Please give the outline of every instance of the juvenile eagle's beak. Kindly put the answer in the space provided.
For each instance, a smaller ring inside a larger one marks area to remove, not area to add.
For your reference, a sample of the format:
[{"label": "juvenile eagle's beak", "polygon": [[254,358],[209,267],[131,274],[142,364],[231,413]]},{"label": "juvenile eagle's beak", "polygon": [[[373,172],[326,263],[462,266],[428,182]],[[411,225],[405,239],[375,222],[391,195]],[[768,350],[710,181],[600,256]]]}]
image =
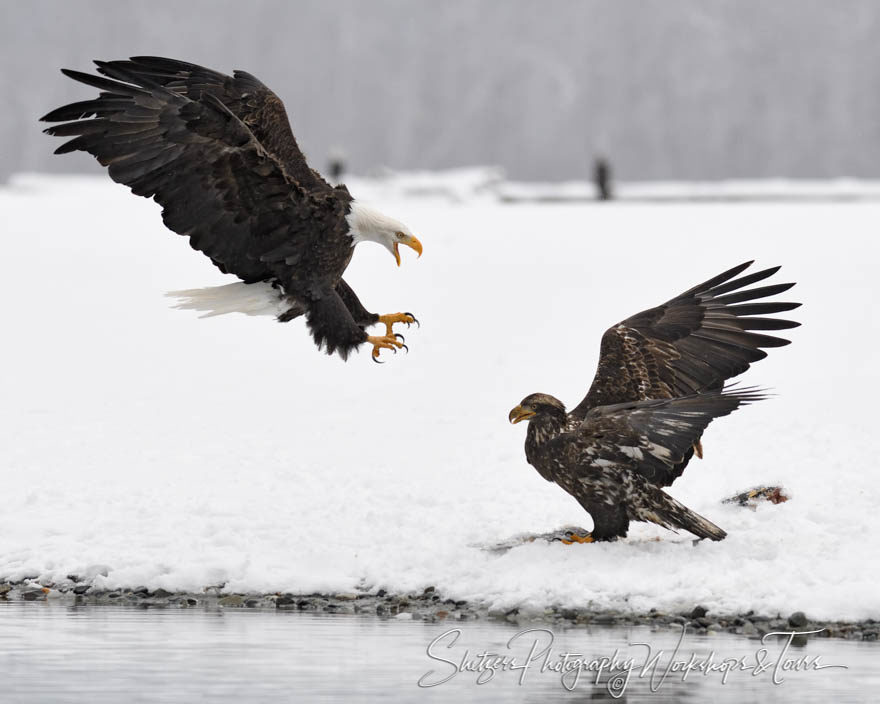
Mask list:
[{"label": "juvenile eagle's beak", "polygon": [[519,405],[510,411],[509,418],[510,423],[515,424],[521,421],[536,415],[534,411],[527,410]]},{"label": "juvenile eagle's beak", "polygon": [[[419,257],[421,256],[423,250],[422,245],[416,237],[412,236],[408,236],[408,237],[400,241],[400,243],[410,247],[416,251]],[[401,266],[401,258],[399,253],[398,242],[395,242],[393,248],[393,253],[396,259],[397,265]]]}]

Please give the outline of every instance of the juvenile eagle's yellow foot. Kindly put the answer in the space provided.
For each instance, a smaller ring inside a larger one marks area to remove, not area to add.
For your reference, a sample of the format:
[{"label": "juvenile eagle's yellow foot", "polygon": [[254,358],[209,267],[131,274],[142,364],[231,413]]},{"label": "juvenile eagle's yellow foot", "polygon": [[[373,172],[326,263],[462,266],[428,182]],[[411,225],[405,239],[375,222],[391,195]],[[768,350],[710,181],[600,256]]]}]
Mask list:
[{"label": "juvenile eagle's yellow foot", "polygon": [[581,536],[575,533],[571,533],[567,535],[567,539],[562,537],[561,541],[563,544],[570,545],[574,543],[590,543],[595,542],[591,535]]},{"label": "juvenile eagle's yellow foot", "polygon": [[386,336],[393,336],[394,334],[392,326],[395,323],[405,323],[409,327],[413,322],[419,326],[419,321],[411,313],[405,312],[407,313],[398,313],[382,315],[379,316],[379,322],[386,326]]},{"label": "juvenile eagle's yellow foot", "polygon": [[407,347],[393,335],[387,335],[385,336],[367,336],[367,342],[373,346],[372,355],[373,361],[377,363],[383,363],[378,360],[381,348],[391,349],[396,355],[397,349]]}]

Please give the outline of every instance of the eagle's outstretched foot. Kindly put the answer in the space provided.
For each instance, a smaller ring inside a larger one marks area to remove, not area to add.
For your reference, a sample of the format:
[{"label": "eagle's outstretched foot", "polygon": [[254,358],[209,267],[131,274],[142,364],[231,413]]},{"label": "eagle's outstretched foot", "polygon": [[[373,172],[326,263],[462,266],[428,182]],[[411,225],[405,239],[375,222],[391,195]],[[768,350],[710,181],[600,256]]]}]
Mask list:
[{"label": "eagle's outstretched foot", "polygon": [[372,355],[373,362],[380,363],[379,358],[380,349],[384,348],[391,349],[396,355],[397,349],[406,348],[402,341],[398,340],[398,336],[402,338],[402,335],[393,334],[384,336],[368,336],[366,341],[373,346]]},{"label": "eagle's outstretched foot", "polygon": [[579,535],[575,533],[568,533],[566,538],[560,538],[561,542],[567,545],[571,545],[574,543],[589,543],[596,542],[590,534],[583,536]]},{"label": "eagle's outstretched foot", "polygon": [[399,313],[380,315],[378,321],[386,326],[386,336],[393,336],[394,334],[392,326],[395,323],[405,323],[408,327],[413,323],[419,325],[419,321],[411,313],[405,312],[407,313]]}]

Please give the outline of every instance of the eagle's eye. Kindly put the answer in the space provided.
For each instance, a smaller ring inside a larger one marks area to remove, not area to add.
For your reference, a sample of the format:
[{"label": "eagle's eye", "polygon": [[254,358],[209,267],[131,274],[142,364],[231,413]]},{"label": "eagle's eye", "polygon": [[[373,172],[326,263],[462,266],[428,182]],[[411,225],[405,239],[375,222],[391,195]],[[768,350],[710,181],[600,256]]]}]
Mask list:
[{"label": "eagle's eye", "polygon": [[406,237],[404,233],[399,231],[398,230],[395,234],[396,239],[401,240],[402,240]]}]

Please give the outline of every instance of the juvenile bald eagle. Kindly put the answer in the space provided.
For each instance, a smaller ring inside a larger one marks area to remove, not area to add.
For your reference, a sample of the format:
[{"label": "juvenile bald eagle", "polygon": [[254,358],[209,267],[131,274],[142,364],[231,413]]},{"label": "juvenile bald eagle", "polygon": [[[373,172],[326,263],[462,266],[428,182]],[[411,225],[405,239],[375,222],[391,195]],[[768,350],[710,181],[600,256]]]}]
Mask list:
[{"label": "juvenile bald eagle", "polygon": [[[416,322],[410,313],[379,315],[367,311],[342,277],[357,243],[370,240],[386,247],[400,265],[399,245],[407,245],[420,254],[423,246],[405,225],[354,200],[344,185],[331,187],[307,162],[294,137],[282,101],[253,75],[236,70],[231,77],[191,63],[156,57],[134,57],[127,61],[95,61],[101,77],[62,68],[64,75],[102,91],[97,98],[59,107],[41,120],[66,123],[45,129],[47,134],[74,138],[55,150],[59,154],[80,150],[94,155],[115,181],[129,186],[134,194],[152,198],[163,207],[162,218],[169,229],[188,238],[192,247],[206,254],[222,272],[234,274],[246,283],[270,282],[289,304],[278,320],[287,321],[303,315],[317,345],[344,358],[362,343],[372,344],[372,358],[378,362],[379,350],[403,348],[402,336],[393,332],[392,324]],[[365,328],[378,322],[386,326],[385,335],[369,336]]]},{"label": "juvenile bald eagle", "polygon": [[798,322],[761,316],[798,308],[799,303],[757,300],[787,291],[793,283],[744,288],[772,276],[778,267],[735,278],[753,263],[745,262],[685,292],[662,305],[637,314],[608,329],[602,337],[598,369],[587,395],[569,414],[561,401],[547,394],[531,394],[509,413],[510,423],[529,421],[525,444],[526,459],[548,481],[555,482],[572,495],[591,516],[595,525],[589,537],[575,541],[588,542],[626,537],[630,521],[647,521],[672,529],[685,529],[700,537],[721,540],[726,533],[661,490],[682,474],[695,451],[702,457],[701,435],[711,420],[728,414],[740,406],[764,398],[754,389],[723,389],[724,381],[745,371],[752,363],[767,356],[763,349],[787,345],[789,340],[751,331],[797,328]]}]

